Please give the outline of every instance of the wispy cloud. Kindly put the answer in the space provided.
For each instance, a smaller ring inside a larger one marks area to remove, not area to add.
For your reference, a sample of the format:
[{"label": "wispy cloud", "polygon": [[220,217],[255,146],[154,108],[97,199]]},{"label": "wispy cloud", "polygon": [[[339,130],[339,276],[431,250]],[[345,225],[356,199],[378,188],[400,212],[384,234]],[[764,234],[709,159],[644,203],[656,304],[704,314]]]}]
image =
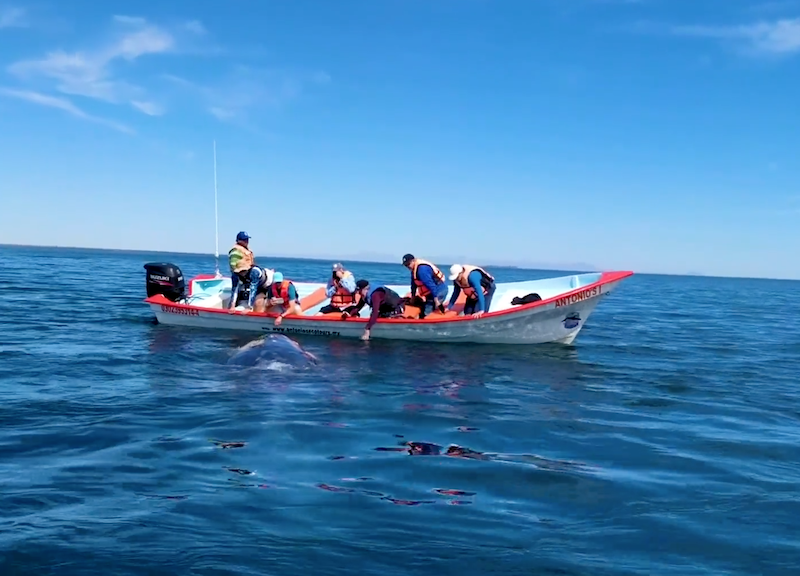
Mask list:
[{"label": "wispy cloud", "polygon": [[0,87],[0,96],[18,99],[42,106],[59,109],[78,118],[88,121],[98,123],[127,134],[134,134],[133,130],[123,124],[88,114],[67,99],[47,95],[32,91],[14,89],[10,88]]},{"label": "wispy cloud", "polygon": [[800,51],[800,18],[793,19],[783,19],[771,22],[759,22],[747,25],[729,26],[681,26],[673,27],[672,32],[679,35],[703,37],[744,43],[749,50],[761,54],[786,55]]},{"label": "wispy cloud", "polygon": [[228,120],[232,119],[236,117],[236,112],[229,108],[224,108],[216,106],[210,106],[208,109],[209,113],[221,120]]},{"label": "wispy cloud", "polygon": [[164,108],[156,103],[146,101],[142,101],[132,100],[131,105],[143,113],[152,116],[159,116],[164,114]]},{"label": "wispy cloud", "polygon": [[[194,103],[210,116],[254,131],[259,115],[282,107],[302,95],[309,87],[331,82],[327,73],[257,68],[220,62],[224,67],[204,70],[204,77],[211,70],[219,73],[216,80],[197,82],[191,77],[185,78],[167,74],[156,75],[152,67],[141,67],[142,62],[167,55],[177,56],[221,54],[220,50],[214,48],[211,36],[200,21],[191,19],[174,22],[169,26],[158,24],[136,15],[118,14],[111,17],[111,28],[103,43],[75,48],[57,48],[40,57],[21,60],[8,65],[7,71],[19,81],[20,86],[5,94],[46,106],[57,107],[77,117],[99,121],[98,116],[91,116],[76,105],[80,98],[91,100],[96,104],[124,106],[151,117],[164,115],[167,108],[185,110]],[[172,84],[152,84],[144,80],[147,74],[150,79],[167,78]]]},{"label": "wispy cloud", "polygon": [[68,95],[85,97],[116,104],[128,104],[146,114],[152,114],[156,104],[141,105],[147,100],[145,88],[119,78],[116,72],[120,64],[131,64],[145,56],[168,53],[176,49],[176,41],[174,35],[162,27],[150,23],[142,17],[118,15],[112,19],[117,26],[112,42],[95,49],[69,52],[61,49],[47,53],[43,58],[16,62],[7,67],[9,72],[25,82],[39,82],[35,87],[44,87],[43,82],[54,83],[55,90]]},{"label": "wispy cloud", "polygon": [[233,121],[243,121],[259,110],[267,108],[280,108],[300,95],[308,86],[325,84],[331,81],[330,75],[323,72],[306,73],[294,71],[255,68],[246,66],[235,66],[231,72],[212,85],[199,84],[175,75],[164,75],[165,80],[197,97],[207,112],[220,120]]},{"label": "wispy cloud", "polygon": [[26,17],[26,12],[23,8],[13,7],[0,7],[0,29],[16,27],[27,27],[28,23]]}]

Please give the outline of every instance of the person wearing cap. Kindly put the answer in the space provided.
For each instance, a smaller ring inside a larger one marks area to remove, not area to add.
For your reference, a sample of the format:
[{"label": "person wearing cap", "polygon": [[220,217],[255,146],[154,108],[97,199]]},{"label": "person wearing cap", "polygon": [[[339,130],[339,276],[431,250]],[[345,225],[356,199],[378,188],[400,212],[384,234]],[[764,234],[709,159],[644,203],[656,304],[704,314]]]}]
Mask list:
[{"label": "person wearing cap", "polygon": [[231,304],[230,308],[234,308],[239,298],[239,293],[240,289],[249,285],[250,281],[249,274],[255,263],[253,252],[249,248],[249,242],[250,236],[244,231],[240,231],[237,235],[235,244],[228,252],[229,265],[231,272]]},{"label": "person wearing cap", "polygon": [[244,231],[240,231],[236,237],[236,242],[228,252],[229,264],[232,273],[237,274],[241,271],[248,271],[255,263],[253,252],[249,248],[249,240],[251,237]]},{"label": "person wearing cap", "polygon": [[278,313],[274,323],[276,327],[281,324],[283,317],[289,314],[302,315],[302,309],[295,286],[289,281],[284,279],[283,274],[278,271],[274,271],[272,279],[272,283],[267,286],[265,293],[267,307],[266,312],[271,313]]},{"label": "person wearing cap", "polygon": [[464,292],[466,299],[463,310],[465,315],[471,314],[473,318],[478,318],[488,311],[491,305],[491,301],[496,288],[493,276],[480,267],[468,265],[452,264],[449,279],[453,281],[454,290],[448,305],[447,309],[452,310],[461,292]]},{"label": "person wearing cap", "polygon": [[404,306],[403,300],[396,292],[385,286],[381,285],[371,288],[368,281],[364,279],[360,279],[355,285],[360,297],[358,304],[348,312],[343,313],[342,318],[344,319],[348,315],[355,317],[359,315],[360,311],[366,303],[371,309],[371,314],[366,326],[363,334],[360,338],[363,340],[369,340],[371,329],[377,321],[379,317],[390,317],[403,312]]},{"label": "person wearing cap", "polygon": [[357,290],[355,281],[352,273],[344,268],[341,263],[333,264],[331,277],[328,281],[326,289],[326,294],[330,299],[330,303],[319,310],[318,315],[334,312],[345,312],[357,304]]},{"label": "person wearing cap", "polygon": [[405,254],[401,263],[411,271],[411,299],[418,297],[426,302],[420,313],[420,319],[424,318],[429,305],[434,309],[438,309],[444,314],[444,301],[447,296],[448,290],[444,275],[433,263],[417,258],[411,254]]}]

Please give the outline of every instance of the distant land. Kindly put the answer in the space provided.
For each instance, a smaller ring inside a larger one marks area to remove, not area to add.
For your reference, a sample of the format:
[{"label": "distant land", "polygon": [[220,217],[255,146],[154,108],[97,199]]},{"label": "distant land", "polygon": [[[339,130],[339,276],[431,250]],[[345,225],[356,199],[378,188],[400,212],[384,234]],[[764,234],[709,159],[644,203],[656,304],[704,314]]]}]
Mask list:
[{"label": "distant land", "polygon": [[[469,263],[489,268],[498,267],[540,271],[572,272],[599,272],[604,270],[591,264],[580,262],[550,263],[546,262],[505,259],[493,260],[486,263],[475,262],[463,256],[445,257],[419,253],[419,256],[447,268],[453,263]],[[325,262],[356,262],[389,264],[401,262],[402,254],[396,256],[374,252],[360,252],[349,255],[318,254],[314,256],[299,254],[288,254],[280,255],[257,253],[257,257],[285,260],[289,259]],[[16,244],[0,243],[0,248],[27,248],[89,251],[149,255],[156,257],[160,254],[202,256],[214,257],[213,253],[205,252],[173,251],[66,246]],[[634,271],[638,275],[685,277],[719,278],[749,280],[753,279],[795,282],[800,280],[795,278],[775,278],[732,275],[713,275],[696,271],[681,273],[671,273],[648,271]],[[227,249],[221,250],[220,261],[224,262]]]},{"label": "distant land", "polygon": [[[484,263],[473,263],[470,258],[462,255],[448,256],[421,254],[414,254],[447,268],[454,263],[468,263],[488,268],[493,267],[514,268],[528,270],[543,270],[597,272],[601,270],[590,264],[578,262],[568,263],[549,263],[533,261],[502,259]],[[340,254],[336,255],[323,253],[315,255],[289,254],[281,255],[256,253],[256,257],[269,257],[285,259],[294,259],[318,261],[380,263],[400,263],[403,254],[396,255],[374,252],[363,251],[353,254]],[[73,246],[65,246],[14,244],[0,244],[0,247],[19,248],[35,248],[73,250],[82,250],[104,252],[119,252],[133,254],[166,254],[207,255],[213,259],[213,254],[206,252],[200,252],[104,248]],[[221,250],[221,259],[228,250]]]}]

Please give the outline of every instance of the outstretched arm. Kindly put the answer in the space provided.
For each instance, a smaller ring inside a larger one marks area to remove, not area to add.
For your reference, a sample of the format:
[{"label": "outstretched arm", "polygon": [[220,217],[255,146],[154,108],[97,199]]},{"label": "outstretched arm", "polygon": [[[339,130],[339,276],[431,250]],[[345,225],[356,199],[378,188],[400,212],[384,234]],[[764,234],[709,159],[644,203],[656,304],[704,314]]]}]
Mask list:
[{"label": "outstretched arm", "polygon": [[486,312],[485,307],[485,300],[481,283],[482,275],[478,270],[474,270],[469,274],[468,279],[470,286],[474,289],[475,293],[478,303],[477,310],[481,311]]},{"label": "outstretched arm", "polygon": [[454,290],[450,300],[448,304],[448,309],[452,309],[456,302],[461,292],[461,287],[456,283],[454,283]]},{"label": "outstretched arm", "polygon": [[380,308],[384,300],[384,294],[379,291],[375,291],[372,296],[371,314],[368,322],[366,326],[367,331],[371,330],[374,325],[377,321],[379,317],[380,312]]},{"label": "outstretched arm", "polygon": [[343,319],[345,317],[345,313],[353,317],[357,317],[365,305],[366,303],[366,299],[362,297],[359,297],[357,304],[352,307],[349,312],[345,312],[343,315]]}]

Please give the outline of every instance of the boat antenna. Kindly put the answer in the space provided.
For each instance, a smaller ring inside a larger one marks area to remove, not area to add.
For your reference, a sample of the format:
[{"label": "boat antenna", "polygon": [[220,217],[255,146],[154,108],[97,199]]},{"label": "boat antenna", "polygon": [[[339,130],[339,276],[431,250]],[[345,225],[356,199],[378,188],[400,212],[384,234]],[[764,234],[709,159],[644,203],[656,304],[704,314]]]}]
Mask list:
[{"label": "boat antenna", "polygon": [[216,149],[216,143],[214,139],[213,144],[213,152],[214,174],[214,189],[215,211],[215,277],[220,279],[221,275],[219,268],[219,255],[218,210],[217,187]]}]

